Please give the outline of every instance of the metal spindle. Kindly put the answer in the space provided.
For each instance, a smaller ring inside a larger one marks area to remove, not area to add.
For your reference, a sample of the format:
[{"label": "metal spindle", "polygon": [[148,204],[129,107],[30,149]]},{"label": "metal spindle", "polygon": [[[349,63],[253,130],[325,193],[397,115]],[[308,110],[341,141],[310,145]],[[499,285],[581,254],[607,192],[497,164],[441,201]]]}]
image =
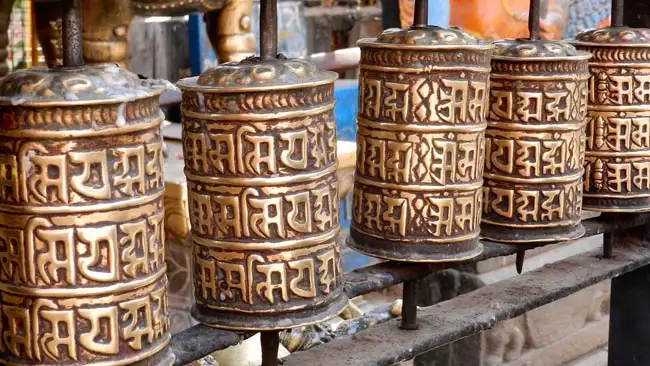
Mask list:
[{"label": "metal spindle", "polygon": [[614,27],[622,27],[624,22],[624,0],[612,0],[611,19],[611,25]]},{"label": "metal spindle", "polygon": [[260,13],[260,48],[261,58],[264,60],[272,60],[277,58],[278,33],[277,16],[277,0],[261,0]]},{"label": "metal spindle", "polygon": [[413,27],[426,27],[428,24],[428,0],[416,0],[415,4],[414,13],[414,18]]},{"label": "metal spindle", "polygon": [[530,3],[528,25],[530,40],[540,40],[540,0],[531,0]]},{"label": "metal spindle", "polygon": [[62,24],[63,40],[62,44],[63,52],[63,66],[69,68],[79,67],[83,65],[82,36],[81,0],[63,0],[62,4],[63,12]]}]

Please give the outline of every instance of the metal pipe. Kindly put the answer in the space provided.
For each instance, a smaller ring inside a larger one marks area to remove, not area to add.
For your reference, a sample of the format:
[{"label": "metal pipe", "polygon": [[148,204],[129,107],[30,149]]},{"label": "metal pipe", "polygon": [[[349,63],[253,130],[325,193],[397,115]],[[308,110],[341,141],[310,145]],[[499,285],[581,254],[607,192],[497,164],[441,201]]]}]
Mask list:
[{"label": "metal pipe", "polygon": [[278,351],[280,342],[279,331],[262,331],[261,334],[262,363],[261,366],[278,366]]},{"label": "metal pipe", "polygon": [[82,35],[81,4],[81,0],[62,0],[62,6],[63,10],[62,27],[63,39],[62,43],[63,53],[63,67],[78,67],[83,65]]},{"label": "metal pipe", "polygon": [[530,40],[539,40],[540,38],[540,0],[531,0],[530,3],[528,25]]},{"label": "metal pipe", "polygon": [[272,60],[277,58],[278,31],[277,18],[277,0],[261,0],[260,11],[260,48],[261,58],[264,60]]},{"label": "metal pipe", "polygon": [[415,279],[415,280],[406,281],[403,285],[403,296],[402,315],[401,328],[407,330],[415,330],[418,328],[417,319],[417,291],[419,283],[419,280]]},{"label": "metal pipe", "polygon": [[612,0],[611,17],[611,25],[614,27],[620,27],[624,26],[624,0]]},{"label": "metal pipe", "polygon": [[428,0],[416,0],[414,10],[414,18],[413,27],[426,27],[428,24]]}]

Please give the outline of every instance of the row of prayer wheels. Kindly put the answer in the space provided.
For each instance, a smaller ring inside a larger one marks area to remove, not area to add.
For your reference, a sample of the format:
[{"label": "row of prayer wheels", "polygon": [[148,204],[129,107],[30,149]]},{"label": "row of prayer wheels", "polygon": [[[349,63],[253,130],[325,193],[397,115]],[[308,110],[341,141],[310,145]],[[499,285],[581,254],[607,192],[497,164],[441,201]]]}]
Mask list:
[{"label": "row of prayer wheels", "polygon": [[[574,45],[532,38],[485,44],[461,31],[427,26],[419,9],[413,28],[385,31],[373,40],[361,40],[358,147],[351,245],[362,253],[402,261],[460,261],[480,255],[479,235],[503,242],[568,240],[581,236],[580,208],[604,211],[650,211],[650,31],[618,27],[584,33]],[[9,364],[168,365],[174,363],[169,344],[163,229],[161,115],[158,99],[161,89],[116,66],[82,66],[78,1],[68,1],[64,14],[64,67],[19,71],[0,81],[0,337],[0,358]],[[339,231],[339,202],[336,175],[336,126],[333,113],[335,76],[304,61],[278,56],[275,1],[261,1],[261,56],[211,68],[199,77],[182,80],[183,144],[194,252],[195,317],[208,326],[236,330],[273,331],[320,322],[339,313],[348,303],[343,289]]]}]

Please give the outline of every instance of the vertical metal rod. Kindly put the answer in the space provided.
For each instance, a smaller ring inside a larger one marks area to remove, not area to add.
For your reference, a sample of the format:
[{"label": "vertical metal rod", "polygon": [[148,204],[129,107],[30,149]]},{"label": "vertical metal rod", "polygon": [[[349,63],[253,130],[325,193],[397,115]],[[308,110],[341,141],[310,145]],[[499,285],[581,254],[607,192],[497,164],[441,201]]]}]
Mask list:
[{"label": "vertical metal rod", "polygon": [[650,337],[650,313],[647,306],[650,301],[650,266],[648,265],[612,279],[611,286],[611,291],[609,327],[608,366],[645,366],[650,365],[650,354],[647,342]]},{"label": "vertical metal rod", "polygon": [[611,25],[614,27],[620,27],[624,26],[624,0],[612,0],[611,19]]},{"label": "vertical metal rod", "polygon": [[78,67],[83,65],[82,36],[81,4],[81,0],[63,0],[62,3],[63,11],[62,26],[63,40],[62,44],[63,52],[63,67]]},{"label": "vertical metal rod", "polygon": [[613,250],[614,242],[616,237],[615,232],[608,232],[603,234],[603,257],[606,258],[612,258],[613,256]]},{"label": "vertical metal rod", "polygon": [[413,27],[426,27],[428,24],[428,0],[416,0],[414,10],[414,16]]},{"label": "vertical metal rod", "polygon": [[278,31],[277,18],[277,0],[261,0],[260,11],[260,46],[261,58],[264,60],[272,60],[277,58]]},{"label": "vertical metal rod", "polygon": [[530,0],[529,17],[528,24],[530,39],[533,40],[540,40],[540,18],[541,14],[540,9],[541,5],[540,4],[540,0]]},{"label": "vertical metal rod", "polygon": [[401,328],[407,330],[414,330],[418,328],[417,321],[417,292],[419,281],[417,280],[410,280],[403,283],[403,294],[402,315]]},{"label": "vertical metal rod", "polygon": [[516,253],[516,269],[518,274],[521,274],[523,270],[523,268],[525,257],[525,250],[521,250]]},{"label": "vertical metal rod", "polygon": [[280,341],[279,335],[279,331],[262,331],[261,334],[262,366],[278,366],[278,352]]}]

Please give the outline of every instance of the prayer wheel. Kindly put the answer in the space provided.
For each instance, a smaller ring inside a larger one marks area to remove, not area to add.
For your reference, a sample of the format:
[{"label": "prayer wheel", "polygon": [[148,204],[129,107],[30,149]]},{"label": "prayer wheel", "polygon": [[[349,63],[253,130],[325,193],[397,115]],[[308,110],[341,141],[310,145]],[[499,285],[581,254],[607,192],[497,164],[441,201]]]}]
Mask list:
[{"label": "prayer wheel", "polygon": [[[333,114],[335,73],[319,70],[304,60],[277,57],[277,28],[262,23],[262,56],[220,65],[207,70],[200,77],[181,80],[178,84],[182,90],[183,142],[195,267],[194,274],[195,304],[191,314],[205,325],[226,329],[271,331],[316,323],[338,314],[348,303],[343,291],[341,257],[338,240],[339,228],[339,202],[336,172],[336,128]],[[262,8],[262,19],[275,19],[266,2]]]},{"label": "prayer wheel", "polygon": [[66,2],[64,13],[64,66],[56,68],[35,68],[12,73],[0,82],[0,285],[0,357],[4,365],[171,365],[175,359],[167,346],[172,336],[168,332],[166,267],[164,255],[162,150],[161,123],[164,118],[158,100],[163,88],[155,89],[155,83],[145,83],[136,75],[113,65],[83,66],[79,12],[80,3]]},{"label": "prayer wheel", "polygon": [[650,29],[640,29],[618,26],[608,28],[584,32],[578,35],[574,44],[579,49],[591,52],[593,56],[589,63],[590,78],[589,83],[589,99],[584,184],[584,196],[583,207],[589,210],[605,212],[650,212]]},{"label": "prayer wheel", "polygon": [[581,223],[582,182],[585,141],[584,132],[587,108],[588,53],[578,51],[567,42],[519,39],[495,42],[491,76],[488,127],[486,132],[482,237],[499,242],[524,243],[549,242],[575,239],[585,234]]},{"label": "prayer wheel", "polygon": [[[427,262],[467,260],[478,255],[483,251],[478,239],[481,215],[481,194],[489,76],[492,47],[456,28],[447,29],[426,25],[426,10],[418,9],[416,3],[416,23],[409,29],[387,29],[375,39],[363,39],[357,43],[361,49],[357,143],[357,164],[353,197],[350,246],[357,251],[376,257],[399,261]],[[422,19],[418,20],[418,10]]]},{"label": "prayer wheel", "polygon": [[166,348],[169,341],[163,230],[163,195],[161,123],[164,117],[160,111],[158,98],[161,91],[144,86],[137,76],[114,65],[68,69],[35,68],[10,74],[0,84],[0,219],[0,295],[2,335],[0,339],[0,357],[9,364],[106,365],[146,364],[157,365],[170,364],[172,356]]}]

